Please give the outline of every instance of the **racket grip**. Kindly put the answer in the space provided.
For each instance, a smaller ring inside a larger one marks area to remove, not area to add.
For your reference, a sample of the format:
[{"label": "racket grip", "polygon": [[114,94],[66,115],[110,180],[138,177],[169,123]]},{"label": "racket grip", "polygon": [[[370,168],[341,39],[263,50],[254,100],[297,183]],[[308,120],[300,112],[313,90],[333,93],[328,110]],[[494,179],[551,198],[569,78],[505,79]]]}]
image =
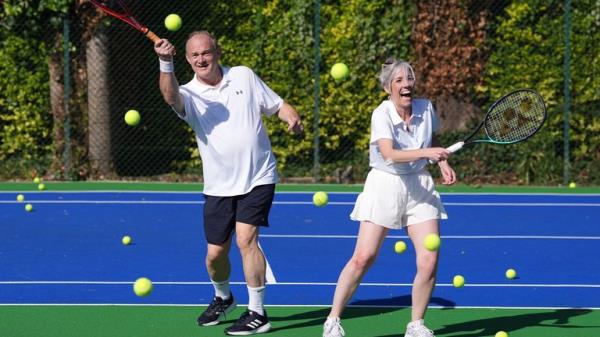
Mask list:
[{"label": "racket grip", "polygon": [[154,43],[155,43],[161,39],[161,38],[151,31],[149,29],[145,34],[147,38],[148,38]]},{"label": "racket grip", "polygon": [[[464,142],[458,142],[446,148],[449,152],[453,153],[459,150],[464,146]],[[430,159],[429,162],[430,164],[434,164],[438,162]]]}]

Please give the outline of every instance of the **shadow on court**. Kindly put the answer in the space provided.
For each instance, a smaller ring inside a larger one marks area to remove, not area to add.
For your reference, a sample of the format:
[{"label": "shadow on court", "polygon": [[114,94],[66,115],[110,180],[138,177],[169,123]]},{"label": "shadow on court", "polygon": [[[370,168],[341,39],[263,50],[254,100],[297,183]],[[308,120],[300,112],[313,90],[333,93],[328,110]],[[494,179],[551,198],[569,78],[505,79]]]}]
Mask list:
[{"label": "shadow on court", "polygon": [[[349,307],[343,312],[342,319],[346,320],[356,318],[380,315],[406,309],[408,308],[403,308],[411,305],[411,295],[381,299],[359,300],[351,302]],[[277,322],[281,321],[286,322],[301,320],[301,322],[286,325],[272,329],[272,331],[277,331],[315,326],[322,326],[331,309],[326,308],[294,314],[287,316],[270,317],[270,321]],[[431,303],[447,307],[453,307],[455,303],[439,297],[432,297]]]},{"label": "shadow on court", "polygon": [[[557,329],[588,329],[600,327],[597,325],[587,324],[583,325],[579,324],[569,324],[570,319],[575,317],[592,313],[591,309],[562,309],[558,310],[509,316],[505,316],[473,320],[444,326],[435,330],[435,336],[454,337],[470,337],[493,336],[500,330],[510,333],[514,331],[536,327],[547,327]],[[381,335],[375,337],[398,337],[398,333],[391,335]],[[564,331],[559,335],[570,335],[570,332]]]}]

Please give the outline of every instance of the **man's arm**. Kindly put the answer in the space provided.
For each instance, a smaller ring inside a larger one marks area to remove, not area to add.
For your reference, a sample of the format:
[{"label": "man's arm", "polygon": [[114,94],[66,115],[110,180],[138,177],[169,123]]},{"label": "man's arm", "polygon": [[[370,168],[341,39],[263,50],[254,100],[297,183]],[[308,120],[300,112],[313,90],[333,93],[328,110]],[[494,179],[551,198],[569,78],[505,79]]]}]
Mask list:
[{"label": "man's arm", "polygon": [[303,127],[300,116],[294,108],[289,104],[284,101],[282,105],[277,114],[277,115],[282,121],[287,122],[288,126],[288,131],[297,134],[303,132]]},{"label": "man's arm", "polygon": [[173,56],[175,53],[175,48],[167,39],[161,39],[155,43],[154,47],[155,51],[159,57],[161,72],[160,70],[159,87],[165,101],[168,104],[179,114],[183,116],[185,115],[184,103],[182,95],[179,92],[179,85],[177,80],[173,71]]}]

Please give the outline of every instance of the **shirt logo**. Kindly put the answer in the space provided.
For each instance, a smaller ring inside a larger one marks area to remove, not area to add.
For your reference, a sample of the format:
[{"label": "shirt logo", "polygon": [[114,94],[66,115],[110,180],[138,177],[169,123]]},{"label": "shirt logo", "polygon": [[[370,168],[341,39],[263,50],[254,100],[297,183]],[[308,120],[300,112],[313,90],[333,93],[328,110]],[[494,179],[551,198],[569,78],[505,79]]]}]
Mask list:
[{"label": "shirt logo", "polygon": [[242,90],[237,90],[235,91],[236,95],[240,95],[244,93],[243,92]]}]

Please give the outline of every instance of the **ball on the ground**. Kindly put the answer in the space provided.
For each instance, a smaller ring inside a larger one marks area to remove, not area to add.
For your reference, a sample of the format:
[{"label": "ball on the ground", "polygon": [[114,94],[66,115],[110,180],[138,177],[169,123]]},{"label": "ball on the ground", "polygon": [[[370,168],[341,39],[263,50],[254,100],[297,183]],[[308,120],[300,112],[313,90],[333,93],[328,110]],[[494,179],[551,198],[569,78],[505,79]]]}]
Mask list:
[{"label": "ball on the ground", "polygon": [[320,207],[325,206],[328,202],[328,196],[326,192],[320,191],[313,194],[313,202],[316,206]]},{"label": "ball on the ground", "polygon": [[149,295],[152,292],[153,288],[152,281],[145,277],[139,277],[135,282],[133,286],[133,289],[136,295],[142,297]]},{"label": "ball on the ground", "polygon": [[125,245],[129,245],[132,241],[131,237],[126,235],[122,237],[122,243]]},{"label": "ball on the ground", "polygon": [[569,188],[576,188],[577,186],[575,182],[571,182],[569,185]]},{"label": "ball on the ground", "polygon": [[511,269],[507,269],[505,274],[508,279],[514,279],[517,275],[517,273],[515,269],[509,268]]},{"label": "ball on the ground", "polygon": [[39,184],[38,185],[38,190],[44,190],[46,189],[45,184],[41,183]]},{"label": "ball on the ground", "polygon": [[141,119],[140,113],[136,110],[130,109],[132,110],[128,110],[125,114],[124,119],[127,124],[131,126],[135,126],[138,125]]},{"label": "ball on the ground", "polygon": [[24,195],[23,194],[19,194],[18,196],[17,194],[16,200],[20,202],[24,201],[25,199]]},{"label": "ball on the ground", "polygon": [[182,25],[182,20],[180,16],[176,14],[170,14],[165,18],[164,23],[166,28],[171,31],[176,31],[180,29]]},{"label": "ball on the ground", "polygon": [[33,208],[32,204],[27,204],[25,205],[25,209],[27,212],[31,212],[33,209]]},{"label": "ball on the ground", "polygon": [[498,331],[495,335],[495,337],[509,337],[508,333],[504,331]]},{"label": "ball on the ground", "polygon": [[332,67],[330,71],[331,76],[337,81],[342,80],[348,77],[349,73],[349,68],[343,63],[337,63],[332,66]]},{"label": "ball on the ground", "polygon": [[35,177],[33,180],[34,183],[39,184],[41,181],[42,180],[38,177]]},{"label": "ball on the ground", "polygon": [[439,236],[434,233],[430,233],[432,234],[429,234],[425,237],[424,244],[427,250],[434,251],[438,250],[441,244],[441,240]]},{"label": "ball on the ground", "polygon": [[463,287],[465,283],[465,280],[463,276],[461,275],[455,275],[453,279],[453,286],[457,288]]},{"label": "ball on the ground", "polygon": [[405,242],[401,240],[400,240],[396,242],[394,246],[394,251],[399,254],[402,254],[407,248],[407,246]]}]

